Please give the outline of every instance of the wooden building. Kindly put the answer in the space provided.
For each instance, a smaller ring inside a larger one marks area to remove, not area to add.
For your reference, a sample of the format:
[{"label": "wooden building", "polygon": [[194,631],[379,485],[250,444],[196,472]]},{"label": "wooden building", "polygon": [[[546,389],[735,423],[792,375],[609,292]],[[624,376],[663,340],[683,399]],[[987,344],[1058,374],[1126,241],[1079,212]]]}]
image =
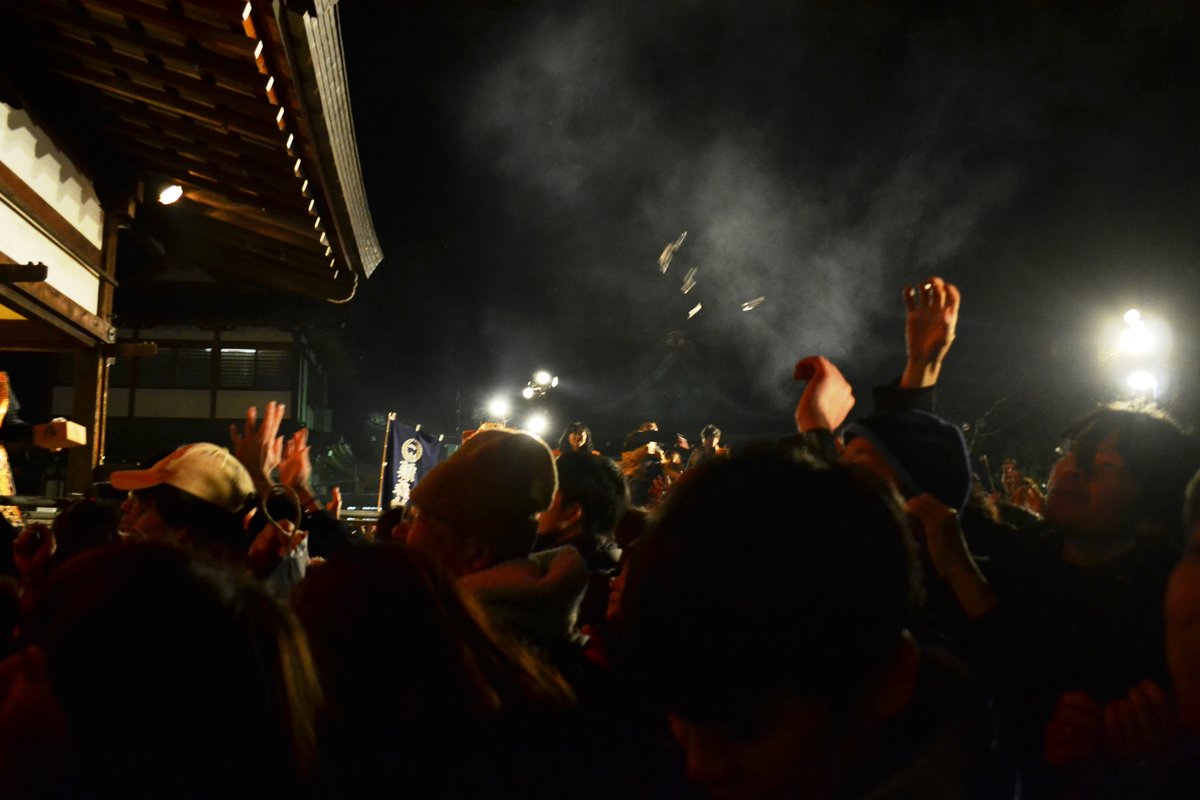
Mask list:
[{"label": "wooden building", "polygon": [[[248,289],[348,303],[382,259],[368,209],[355,142],[335,0],[0,0],[0,305],[0,349],[74,352],[72,417],[89,429],[89,445],[71,452],[67,489],[81,489],[104,454],[109,374],[114,359],[140,351],[120,337],[113,318],[113,298],[138,270],[197,273],[232,293]],[[131,241],[138,242],[138,259],[122,258]]]}]

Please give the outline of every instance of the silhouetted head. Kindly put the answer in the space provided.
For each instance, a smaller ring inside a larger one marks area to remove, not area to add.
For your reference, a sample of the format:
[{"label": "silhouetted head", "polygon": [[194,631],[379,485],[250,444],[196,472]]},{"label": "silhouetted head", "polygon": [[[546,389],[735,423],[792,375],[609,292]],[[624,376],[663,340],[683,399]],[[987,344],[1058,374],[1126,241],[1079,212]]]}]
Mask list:
[{"label": "silhouetted head", "polygon": [[1109,539],[1129,538],[1138,535],[1155,535],[1177,549],[1181,543],[1180,513],[1188,481],[1200,466],[1200,445],[1164,414],[1109,407],[1098,409],[1073,424],[1066,432],[1060,459],[1052,469],[1044,517],[1060,528],[1077,535]]},{"label": "silhouetted head", "polygon": [[575,451],[590,452],[593,448],[593,439],[590,429],[582,422],[576,421],[566,427],[558,442],[557,448],[560,453],[566,453]]},{"label": "silhouetted head", "polygon": [[569,532],[601,537],[611,537],[619,521],[629,507],[630,497],[627,481],[620,469],[611,459],[585,452],[565,452],[557,459],[558,489],[549,508],[539,516],[538,533],[544,536],[554,536]]},{"label": "silhouetted head", "polygon": [[671,711],[674,731],[688,757],[689,774],[716,795],[807,796],[835,785],[847,771],[860,742],[907,704],[917,667],[916,649],[904,633],[916,580],[913,550],[895,499],[848,467],[821,467],[781,455],[763,454],[714,463],[674,487],[656,524],[634,552],[622,602],[627,665]]},{"label": "silhouetted head", "polygon": [[49,716],[61,715],[69,732],[67,777],[76,792],[99,797],[164,797],[265,796],[279,791],[308,792],[316,762],[315,723],[320,694],[303,631],[289,611],[279,606],[259,588],[170,544],[132,542],[90,550],[55,571],[34,628],[36,645],[30,653],[16,656],[44,673],[49,691],[44,698]]}]

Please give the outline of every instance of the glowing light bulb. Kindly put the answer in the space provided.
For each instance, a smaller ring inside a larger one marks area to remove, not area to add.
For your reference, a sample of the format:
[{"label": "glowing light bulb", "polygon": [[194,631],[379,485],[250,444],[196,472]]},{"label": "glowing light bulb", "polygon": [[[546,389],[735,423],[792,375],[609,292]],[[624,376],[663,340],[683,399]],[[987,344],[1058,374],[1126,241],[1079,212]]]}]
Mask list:
[{"label": "glowing light bulb", "polygon": [[507,417],[511,408],[508,400],[502,397],[495,397],[487,404],[487,411],[492,418],[502,419]]},{"label": "glowing light bulb", "polygon": [[1120,350],[1127,353],[1136,354],[1149,352],[1153,343],[1153,338],[1147,326],[1139,319],[1124,330],[1121,335],[1119,343]]},{"label": "glowing light bulb", "polygon": [[162,188],[159,193],[157,198],[159,203],[165,205],[169,205],[178,201],[183,196],[183,187],[177,184],[171,184]]},{"label": "glowing light bulb", "polygon": [[1138,371],[1129,375],[1127,379],[1127,385],[1136,391],[1143,392],[1154,391],[1157,387],[1157,380],[1151,373],[1144,371]]}]

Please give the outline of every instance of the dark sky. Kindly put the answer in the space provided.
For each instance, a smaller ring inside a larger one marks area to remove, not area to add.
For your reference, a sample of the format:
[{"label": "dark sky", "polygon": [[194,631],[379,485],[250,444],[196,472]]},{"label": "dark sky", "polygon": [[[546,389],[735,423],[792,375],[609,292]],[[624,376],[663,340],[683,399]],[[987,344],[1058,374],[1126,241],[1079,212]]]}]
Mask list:
[{"label": "dark sky", "polygon": [[[1196,416],[1194,364],[1200,273],[1200,5],[1190,2],[1071,3],[691,2],[341,2],[340,7],[361,158],[385,260],[347,312],[347,336],[369,392],[356,401],[444,431],[477,423],[476,410],[493,390],[517,391],[535,368],[547,366],[563,379],[546,404],[556,429],[578,417],[616,438],[645,418],[690,434],[712,420],[736,438],[787,432],[796,389],[788,379],[795,359],[819,351],[843,364],[869,411],[869,386],[898,372],[903,356],[900,287],[935,272],[957,283],[965,294],[960,334],[944,379],[942,411],[959,421],[979,423],[1009,450],[1107,397],[1116,383],[1098,358],[1100,329],[1133,305],[1171,322],[1176,342],[1163,395],[1185,419]],[[658,254],[685,229],[689,237],[663,276]],[[680,285],[693,267],[697,286],[684,296]],[[740,304],[758,296],[764,303],[745,313]]]}]

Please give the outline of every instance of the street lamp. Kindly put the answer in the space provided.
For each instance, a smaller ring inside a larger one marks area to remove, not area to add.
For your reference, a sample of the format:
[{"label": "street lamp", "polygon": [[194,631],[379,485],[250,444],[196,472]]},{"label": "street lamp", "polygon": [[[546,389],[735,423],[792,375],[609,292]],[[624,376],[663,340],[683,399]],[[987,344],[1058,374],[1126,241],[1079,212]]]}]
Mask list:
[{"label": "street lamp", "polygon": [[487,403],[487,412],[494,420],[503,421],[508,417],[511,408],[508,400],[501,396],[495,396]]},{"label": "street lamp", "polygon": [[1157,400],[1167,381],[1168,361],[1172,343],[1170,330],[1165,322],[1151,314],[1147,314],[1136,308],[1130,308],[1121,316],[1121,323],[1114,323],[1110,329],[1112,337],[1108,341],[1116,344],[1109,352],[1114,372],[1113,378],[1120,381],[1126,389],[1143,399]]},{"label": "street lamp", "polygon": [[1127,385],[1136,392],[1143,393],[1147,393],[1154,397],[1157,393],[1158,382],[1153,374],[1147,371],[1142,370],[1131,373],[1127,378]]},{"label": "street lamp", "polygon": [[538,435],[544,434],[548,427],[548,421],[545,415],[541,414],[532,414],[525,421],[524,429]]},{"label": "street lamp", "polygon": [[525,399],[530,400],[536,399],[541,397],[559,384],[559,377],[551,374],[548,370],[542,369],[536,371],[527,385],[522,391],[522,395]]}]

